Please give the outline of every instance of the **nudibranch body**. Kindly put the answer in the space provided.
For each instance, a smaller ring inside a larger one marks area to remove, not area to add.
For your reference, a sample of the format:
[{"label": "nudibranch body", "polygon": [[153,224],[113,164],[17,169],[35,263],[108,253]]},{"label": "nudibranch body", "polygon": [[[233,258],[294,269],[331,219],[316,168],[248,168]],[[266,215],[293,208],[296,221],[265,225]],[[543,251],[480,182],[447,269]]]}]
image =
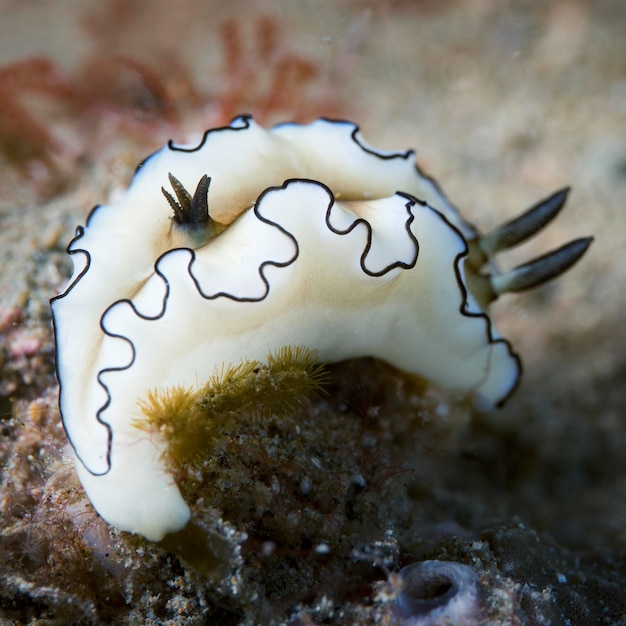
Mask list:
[{"label": "nudibranch body", "polygon": [[364,144],[354,124],[321,119],[307,125],[284,124],[265,131],[248,117],[239,117],[226,127],[206,132],[199,146],[168,145],[141,164],[128,191],[118,203],[95,208],[68,248],[75,268],[66,291],[52,301],[57,347],[57,368],[61,386],[60,407],[81,480],[96,510],[112,525],[157,540],[187,524],[190,513],[163,459],[164,442],[136,428],[140,400],[155,388],[199,385],[225,365],[248,359],[263,360],[269,352],[288,345],[315,348],[322,360],[334,361],[372,355],[442,386],[475,396],[484,408],[500,404],[514,391],[520,372],[520,360],[495,329],[487,314],[488,302],[502,292],[530,287],[563,271],[582,254],[591,240],[578,240],[545,257],[503,275],[485,273],[494,253],[531,236],[559,211],[567,193],[561,192],[534,207],[526,215],[483,237],[461,217],[432,180],[417,169],[412,152],[380,152]]}]

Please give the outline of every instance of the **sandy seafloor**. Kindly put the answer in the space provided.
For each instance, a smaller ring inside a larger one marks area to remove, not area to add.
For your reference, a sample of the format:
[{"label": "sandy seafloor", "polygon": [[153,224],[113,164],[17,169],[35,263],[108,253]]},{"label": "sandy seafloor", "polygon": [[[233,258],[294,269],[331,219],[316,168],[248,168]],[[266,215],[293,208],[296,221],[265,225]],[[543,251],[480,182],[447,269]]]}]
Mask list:
[{"label": "sandy seafloor", "polygon": [[[549,624],[626,623],[626,362],[624,312],[626,224],[626,6],[617,0],[534,2],[471,0],[216,2],[0,2],[0,156],[0,406],[2,413],[2,516],[0,520],[0,622],[4,624],[126,623],[173,624],[419,624],[442,623]],[[278,54],[259,71],[252,35],[259,16],[269,16],[278,27],[278,49],[312,62],[318,74],[295,95],[260,114],[264,123],[326,115],[357,121],[368,143],[383,149],[416,148],[419,165],[436,178],[467,219],[486,231],[561,187],[572,185],[566,209],[540,237],[503,257],[501,265],[508,268],[582,235],[596,238],[582,262],[557,281],[530,293],[504,297],[493,308],[498,327],[524,360],[524,378],[516,394],[502,410],[479,417],[441,391],[413,387],[404,377],[370,361],[335,366],[330,397],[301,411],[303,439],[296,447],[293,421],[269,429],[257,424],[237,441],[238,451],[222,441],[219,456],[229,468],[228,483],[214,466],[202,468],[214,480],[194,512],[204,530],[218,536],[227,557],[212,570],[193,565],[176,546],[157,546],[111,529],[91,516],[67,459],[56,399],[49,299],[61,290],[72,270],[64,248],[93,206],[119,196],[130,180],[136,164],[170,138],[192,142],[207,127],[223,123],[226,64],[217,29],[226,19],[238,24],[253,72],[242,79],[255,84],[234,103],[252,114],[266,92]],[[424,559],[461,562],[477,572],[477,594],[466,600],[467,615],[445,614],[457,587],[424,583],[417,591],[413,618],[401,616],[392,599],[408,590],[399,568]],[[33,55],[46,57],[77,91],[82,84],[92,97],[65,96],[30,69],[15,77],[5,67]],[[166,95],[159,98],[136,77],[106,79],[121,54],[153,68]],[[25,151],[14,148],[25,115]],[[357,379],[361,404],[346,396]],[[41,141],[34,123],[45,127],[53,140]],[[248,448],[264,450],[263,470]],[[173,55],[183,72],[162,60]],[[318,494],[337,492],[331,503]]]}]

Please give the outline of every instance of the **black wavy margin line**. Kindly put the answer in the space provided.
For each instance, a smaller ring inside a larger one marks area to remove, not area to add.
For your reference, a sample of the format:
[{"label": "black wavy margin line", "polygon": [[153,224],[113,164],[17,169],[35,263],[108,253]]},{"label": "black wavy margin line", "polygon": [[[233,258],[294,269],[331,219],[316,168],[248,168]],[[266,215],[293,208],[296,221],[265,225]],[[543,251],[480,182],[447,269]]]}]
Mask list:
[{"label": "black wavy margin line", "polygon": [[[371,276],[380,276],[395,268],[410,269],[415,266],[419,253],[419,243],[409,228],[415,217],[410,209],[415,203],[427,206],[443,220],[464,241],[465,249],[458,254],[454,262],[454,272],[462,297],[459,313],[466,317],[485,318],[487,341],[490,345],[502,342],[507,346],[510,356],[517,361],[518,375],[511,388],[495,406],[501,407],[514,392],[519,383],[522,369],[521,361],[508,340],[502,338],[494,339],[491,320],[487,314],[466,311],[468,295],[460,268],[460,262],[468,253],[467,243],[461,232],[440,212],[421,200],[403,192],[396,192],[408,200],[406,207],[409,214],[405,227],[410,237],[416,245],[416,256],[412,263],[395,262],[380,272],[371,272],[365,268],[364,262],[371,245],[372,227],[364,218],[359,218],[345,231],[340,231],[329,224],[330,212],[336,201],[332,192],[324,183],[307,179],[289,179],[280,186],[266,188],[259,196],[254,206],[255,215],[262,221],[277,228],[294,242],[296,252],[291,260],[281,263],[266,261],[259,266],[258,272],[266,287],[266,293],[260,298],[238,298],[225,292],[220,292],[211,296],[204,294],[191,270],[196,254],[190,249],[191,257],[188,267],[188,271],[200,295],[206,299],[214,299],[220,296],[243,302],[261,301],[267,297],[270,287],[262,269],[267,265],[285,267],[293,263],[299,255],[297,240],[278,224],[261,216],[257,208],[263,196],[273,190],[283,189],[292,182],[317,183],[329,193],[330,201],[326,214],[326,224],[331,231],[339,235],[346,235],[360,223],[364,223],[368,231],[366,247],[359,260],[363,272]],[[111,469],[112,429],[109,423],[102,419],[101,414],[110,405],[111,399],[108,388],[101,380],[101,375],[113,371],[122,371],[133,366],[136,355],[132,341],[123,336],[110,333],[104,328],[103,321],[106,314],[113,306],[126,301],[138,316],[147,320],[159,319],[164,314],[169,291],[169,284],[158,268],[159,260],[171,250],[158,257],[155,263],[155,271],[164,281],[166,285],[162,312],[156,316],[143,316],[129,299],[122,299],[113,303],[105,310],[100,319],[100,327],[105,334],[129,342],[132,352],[131,361],[125,366],[101,370],[96,378],[107,394],[107,402],[97,411],[96,418],[107,430],[107,471],[100,473],[92,472],[79,454],[67,431],[61,408],[63,388],[60,384],[59,406],[66,435],[77,457],[88,471],[95,476],[106,475]],[[91,256],[86,249],[71,250],[72,245],[84,237],[84,228],[80,225],[65,251],[71,255],[81,252],[85,254],[87,259],[85,267],[66,290],[50,300],[51,305],[69,294],[91,267]],[[171,139],[167,144],[170,149],[189,153],[197,151],[203,146],[211,133],[223,131],[237,131],[249,129],[251,116],[243,115],[234,118],[231,124],[240,119],[245,123],[240,127],[227,126],[205,131],[199,145],[189,149],[175,146]],[[407,159],[415,154],[412,150],[401,153],[382,154],[361,144],[358,137],[359,126],[349,121],[318,118],[333,123],[343,123],[353,126],[352,139],[363,151],[383,160],[397,158]],[[133,181],[147,161],[162,150],[161,148],[142,161],[135,170]],[[61,381],[58,366],[58,343],[55,347],[55,368],[57,379]],[[89,214],[86,223],[86,228],[95,214],[103,205],[96,205]],[[415,162],[416,171],[429,180],[439,189],[437,182],[423,174]],[[56,319],[53,314],[53,328],[56,338]]]},{"label": "black wavy margin line", "polygon": [[[67,246],[66,251],[69,255],[73,255],[77,253],[83,253],[86,257],[86,261],[85,266],[79,274],[69,286],[62,293],[50,299],[50,304],[52,311],[52,323],[55,340],[55,371],[59,385],[59,408],[65,433],[71,446],[80,462],[91,474],[96,476],[106,474],[110,469],[110,454],[112,438],[112,431],[109,424],[100,420],[97,413],[96,418],[107,430],[107,446],[108,450],[107,457],[107,463],[108,467],[106,471],[101,473],[92,472],[78,453],[77,449],[72,440],[68,431],[63,414],[62,405],[62,397],[64,393],[59,370],[59,347],[56,316],[54,312],[54,303],[68,296],[75,287],[89,270],[91,266],[91,255],[86,249],[71,249],[72,245],[84,236],[84,227],[78,226],[75,232],[75,236]],[[103,205],[96,205],[91,211],[87,220],[87,226],[91,217]],[[107,403],[111,401],[109,397]]]},{"label": "black wavy margin line", "polygon": [[[55,372],[60,385],[59,398],[59,407],[65,432],[69,442],[82,465],[94,476],[104,475],[110,471],[111,462],[112,434],[111,426],[100,417],[100,413],[110,404],[111,399],[107,389],[100,379],[100,375],[105,371],[99,372],[97,378],[99,383],[105,390],[107,394],[107,403],[96,413],[96,418],[107,430],[107,471],[100,473],[92,472],[81,457],[69,434],[61,408],[62,402],[63,388],[59,371],[58,345],[56,341],[57,333],[57,326],[53,308],[52,322],[55,339]],[[86,263],[84,268],[69,286],[60,294],[50,299],[51,308],[54,302],[67,296],[89,270],[91,266],[91,256],[87,250],[78,248],[72,251],[72,246],[84,236],[85,228],[89,227],[90,223],[98,210],[107,205],[97,205],[92,208],[87,217],[85,227],[81,226],[76,227],[75,235],[66,248],[66,252],[70,255],[81,253],[86,255]],[[206,130],[199,145],[191,149],[186,149],[175,146],[172,140],[168,141],[167,146],[172,150],[177,150],[187,152],[193,152],[199,150],[205,143],[209,135],[216,132],[245,130],[250,127],[249,120],[253,118],[248,115],[234,117],[229,126]],[[160,148],[148,156],[137,165],[131,181],[128,187],[132,185],[146,163],[164,148]],[[131,367],[135,359],[134,345],[127,338],[115,335],[109,336],[118,337],[130,343],[133,354],[130,364],[123,368],[111,368],[106,371],[118,371]],[[231,126],[237,119],[241,119],[245,124],[240,127]],[[101,316],[100,325],[102,329],[102,319],[110,307]],[[158,272],[156,266],[159,259],[155,262],[155,271]]]},{"label": "black wavy margin line", "polygon": [[[333,232],[339,235],[349,234],[360,222],[367,226],[367,242],[360,259],[360,264],[363,272],[371,276],[381,276],[397,267],[408,269],[414,267],[418,256],[418,243],[409,227],[415,218],[410,209],[416,203],[404,194],[400,194],[410,200],[405,204],[409,215],[405,224],[407,232],[416,245],[415,257],[411,265],[400,261],[394,262],[378,272],[371,272],[364,266],[365,258],[371,248],[373,233],[371,226],[366,220],[359,218],[345,231],[334,229],[329,222],[329,216],[336,201],[332,192],[327,186],[320,182],[307,179],[289,179],[281,185],[266,188],[259,196],[253,208],[256,217],[260,221],[276,228],[294,243],[294,255],[285,262],[263,261],[257,271],[266,288],[264,294],[256,298],[246,297],[238,297],[230,293],[222,291],[209,295],[203,291],[192,269],[196,256],[192,249],[180,248],[174,250],[188,250],[191,255],[187,270],[200,296],[208,301],[223,297],[239,302],[258,302],[264,300],[270,292],[270,284],[264,273],[265,266],[287,267],[296,261],[300,253],[299,245],[295,237],[279,224],[265,217],[259,212],[264,196],[274,191],[279,191],[294,183],[314,184],[324,189],[328,195],[329,201],[325,216],[327,227]],[[111,372],[123,371],[132,367],[136,358],[136,350],[132,340],[125,336],[110,332],[106,327],[105,316],[116,305],[127,303],[138,317],[148,321],[160,319],[165,313],[170,291],[170,284],[159,268],[160,260],[173,250],[168,250],[157,258],[154,265],[155,273],[159,275],[165,284],[165,292],[160,312],[151,316],[142,314],[130,299],[124,298],[114,302],[102,313],[99,325],[104,335],[126,341],[130,347],[132,356],[129,362],[123,366],[101,369],[97,375],[98,383],[105,392],[108,400],[97,410],[96,420],[107,429],[107,470],[103,472],[95,472],[90,469],[78,452],[66,428],[66,435],[79,460],[92,475],[99,476],[107,474],[111,467],[112,441],[113,435],[112,426],[101,416],[111,404],[111,395],[107,386],[101,377]],[[84,235],[84,228],[78,227],[76,236],[70,243],[67,250],[68,254],[85,253],[88,262],[79,275],[64,293],[52,299],[51,302],[66,297],[91,267],[91,256],[87,250],[81,249],[70,250],[70,247]],[[57,374],[59,381],[58,358],[55,363]],[[55,319],[53,315],[53,325],[56,333]],[[63,392],[61,386],[60,397]]]},{"label": "black wavy margin line", "polygon": [[[316,121],[323,121],[333,124],[344,124],[352,127],[351,139],[361,150],[382,160],[388,160],[397,159],[406,160],[413,158],[413,166],[418,176],[428,181],[445,201],[451,210],[475,232],[477,231],[476,227],[465,219],[457,207],[452,203],[439,184],[435,179],[424,172],[419,166],[415,158],[416,151],[412,149],[407,150],[403,152],[399,151],[396,152],[392,151],[386,154],[364,144],[360,137],[360,126],[357,124],[348,120],[337,118],[319,117]],[[283,122],[274,125],[272,128],[279,128],[285,126],[299,126],[303,125],[295,122]],[[201,143],[196,149],[200,149],[204,143],[206,136],[206,132]],[[253,117],[249,115],[243,115],[247,120]],[[412,197],[419,202],[424,201]],[[405,193],[398,190],[396,193]]]},{"label": "black wavy margin line", "polygon": [[[352,127],[351,138],[356,145],[364,152],[383,160],[391,160],[396,159],[407,160],[414,157],[413,166],[418,176],[428,181],[445,201],[450,209],[476,233],[476,227],[462,216],[460,211],[450,200],[437,181],[422,170],[415,159],[415,150],[411,149],[404,151],[392,151],[384,153],[366,145],[362,142],[360,135],[360,126],[352,121],[340,118],[319,117],[311,123],[322,121],[332,124],[343,124]],[[166,145],[172,151],[191,153],[201,150],[206,143],[210,135],[218,132],[231,131],[240,131],[249,129],[254,116],[244,113],[233,118],[228,125],[206,130],[197,145],[190,148],[176,145],[173,140],[169,140]],[[131,184],[141,169],[150,159],[164,149],[160,148],[147,157],[137,166]],[[272,125],[272,129],[287,126],[300,126],[307,125],[294,122],[283,122]],[[241,126],[232,126],[237,121],[243,122]]]},{"label": "black wavy margin line", "polygon": [[510,388],[499,401],[495,403],[496,407],[501,408],[514,393],[520,384],[523,368],[522,362],[520,356],[514,351],[510,342],[504,338],[495,339],[493,333],[493,324],[491,318],[485,312],[472,312],[467,310],[468,296],[468,290],[463,279],[463,273],[460,267],[461,260],[467,256],[469,252],[469,248],[466,239],[458,229],[448,220],[446,216],[429,205],[425,205],[441,218],[459,237],[464,244],[464,250],[458,253],[454,261],[454,270],[459,289],[462,295],[462,300],[459,311],[462,316],[473,318],[483,318],[485,322],[488,345],[503,344],[506,346],[510,357],[517,363],[517,375]]},{"label": "black wavy margin line", "polygon": [[415,252],[413,260],[409,263],[401,261],[397,261],[387,266],[382,270],[377,272],[372,272],[365,267],[365,260],[371,248],[373,239],[373,230],[371,225],[366,219],[359,217],[353,221],[351,225],[343,231],[332,226],[330,222],[330,216],[332,209],[335,205],[335,199],[333,193],[327,186],[322,183],[318,183],[328,191],[332,199],[326,211],[325,222],[328,229],[335,234],[340,235],[346,235],[353,231],[359,224],[365,224],[367,231],[367,240],[366,245],[360,258],[360,267],[365,274],[374,277],[380,277],[392,270],[396,268],[407,269],[412,269],[416,265],[419,254],[419,243],[417,239],[411,231],[411,225],[416,218],[411,209],[416,203],[424,203],[409,195],[402,192],[395,192],[397,196],[402,197],[406,199],[405,207],[409,216],[405,222],[405,229],[409,238],[413,243],[415,247]]}]

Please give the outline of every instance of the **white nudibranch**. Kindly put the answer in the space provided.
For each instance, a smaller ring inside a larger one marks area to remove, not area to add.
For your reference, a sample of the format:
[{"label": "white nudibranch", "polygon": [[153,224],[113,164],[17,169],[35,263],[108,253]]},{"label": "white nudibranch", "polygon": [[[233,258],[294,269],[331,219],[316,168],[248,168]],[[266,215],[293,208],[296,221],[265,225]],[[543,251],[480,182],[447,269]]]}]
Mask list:
[{"label": "white nudibranch", "polygon": [[371,355],[447,388],[471,395],[485,408],[502,404],[517,386],[521,362],[488,318],[488,304],[501,293],[529,288],[563,272],[582,255],[592,239],[582,239],[502,275],[494,271],[493,255],[530,237],[554,217],[566,200],[567,190],[556,193],[516,219],[484,236],[463,219],[436,184],[416,167],[413,152],[382,152],[365,145],[353,123],[320,119],[308,125],[284,124],[265,131],[246,116],[237,118],[228,127],[207,131],[198,146],[169,144],[141,164],[126,194],[117,203],[95,208],[68,247],[75,270],[64,292],[52,300],[61,411],[81,482],[98,513],[112,525],[156,541],[186,525],[191,513],[163,459],[164,443],[135,427],[141,401],[152,389],[199,385],[223,366],[258,359],[284,346],[303,346],[318,351],[320,360],[335,361]]}]

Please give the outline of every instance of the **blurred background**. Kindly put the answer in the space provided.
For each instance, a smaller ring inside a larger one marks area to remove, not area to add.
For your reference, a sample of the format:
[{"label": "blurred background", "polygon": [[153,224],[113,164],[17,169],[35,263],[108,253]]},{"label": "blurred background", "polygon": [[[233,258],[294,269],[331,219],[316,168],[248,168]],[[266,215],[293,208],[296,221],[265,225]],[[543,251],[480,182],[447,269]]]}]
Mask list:
[{"label": "blurred background", "polygon": [[525,372],[520,390],[503,410],[480,419],[489,436],[477,435],[460,451],[482,469],[481,478],[451,479],[448,488],[474,492],[485,517],[515,517],[571,550],[605,549],[618,556],[626,545],[626,375],[625,272],[626,222],[626,5],[619,0],[506,1],[472,0],[282,0],[262,2],[178,0],[35,1],[0,0],[0,344],[2,348],[1,408],[8,415],[15,400],[34,400],[54,383],[48,299],[61,289],[71,270],[63,249],[92,206],[114,199],[129,183],[137,163],[168,141],[195,142],[207,128],[225,124],[237,114],[250,113],[265,126],[287,120],[306,122],[321,116],[357,121],[366,140],[380,149],[416,149],[419,165],[435,178],[467,219],[486,231],[565,185],[573,188],[561,217],[536,239],[502,258],[503,269],[524,262],[579,236],[593,235],[596,240],[583,260],[562,278],[533,292],[503,298],[494,305],[498,328],[522,356]]}]

